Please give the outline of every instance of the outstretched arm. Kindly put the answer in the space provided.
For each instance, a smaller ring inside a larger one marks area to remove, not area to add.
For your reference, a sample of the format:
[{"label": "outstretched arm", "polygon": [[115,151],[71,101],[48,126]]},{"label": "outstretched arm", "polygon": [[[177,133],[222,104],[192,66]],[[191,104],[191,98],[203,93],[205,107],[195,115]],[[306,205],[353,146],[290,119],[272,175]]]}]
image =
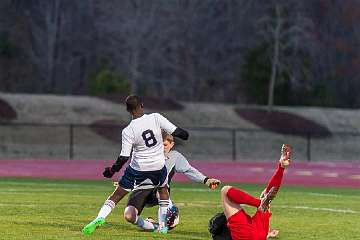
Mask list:
[{"label": "outstretched arm", "polygon": [[187,160],[182,154],[178,153],[176,159],[175,164],[175,168],[176,172],[180,172],[185,174],[188,178],[195,182],[203,183],[207,185],[209,188],[214,189],[220,184],[220,181],[216,179],[207,177],[197,169],[195,167],[191,166]]},{"label": "outstretched arm", "polygon": [[189,168],[185,171],[181,173],[183,173],[191,180],[195,182],[202,183],[206,182],[206,181],[208,178],[198,170],[197,169],[193,167],[189,164]]}]

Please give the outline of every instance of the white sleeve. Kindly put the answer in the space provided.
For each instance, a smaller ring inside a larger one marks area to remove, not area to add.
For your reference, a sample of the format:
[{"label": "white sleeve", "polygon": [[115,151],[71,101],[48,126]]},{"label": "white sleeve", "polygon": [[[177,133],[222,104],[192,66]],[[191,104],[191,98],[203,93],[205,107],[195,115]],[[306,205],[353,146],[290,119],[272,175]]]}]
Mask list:
[{"label": "white sleeve", "polygon": [[177,127],[167,119],[160,114],[158,113],[154,113],[156,119],[159,124],[161,129],[165,130],[167,133],[172,134],[175,130]]},{"label": "white sleeve", "polygon": [[122,131],[122,146],[120,156],[130,157],[128,156],[130,156],[133,144],[133,138],[129,132],[129,130],[130,129],[126,128]]}]

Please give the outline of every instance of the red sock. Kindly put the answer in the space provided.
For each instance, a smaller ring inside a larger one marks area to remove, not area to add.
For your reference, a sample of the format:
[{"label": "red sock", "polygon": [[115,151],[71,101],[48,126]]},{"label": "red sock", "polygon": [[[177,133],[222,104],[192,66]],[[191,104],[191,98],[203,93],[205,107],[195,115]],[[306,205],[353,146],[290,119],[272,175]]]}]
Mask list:
[{"label": "red sock", "polygon": [[242,191],[239,189],[232,187],[228,190],[227,195],[227,197],[233,202],[239,204],[244,204],[256,207],[259,207],[261,202],[260,199],[255,198],[247,193]]},{"label": "red sock", "polygon": [[281,184],[284,172],[284,167],[283,169],[279,163],[276,171],[271,178],[267,186],[266,191],[267,192],[273,187],[277,187],[279,188]]}]

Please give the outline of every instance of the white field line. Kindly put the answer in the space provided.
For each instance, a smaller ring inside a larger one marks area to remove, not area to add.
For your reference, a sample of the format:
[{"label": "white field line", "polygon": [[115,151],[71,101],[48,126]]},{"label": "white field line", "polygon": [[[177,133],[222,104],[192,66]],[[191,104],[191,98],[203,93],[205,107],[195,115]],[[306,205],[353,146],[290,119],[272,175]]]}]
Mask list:
[{"label": "white field line", "polygon": [[0,203],[0,207],[24,207],[35,208],[39,207],[40,203],[39,205],[33,204],[21,204],[15,203],[17,204],[11,203]]},{"label": "white field line", "polygon": [[322,193],[310,192],[306,193],[302,192],[291,192],[293,193],[302,195],[306,195],[320,197],[325,197],[342,198],[346,197],[353,198],[360,198],[360,196],[356,195],[349,195],[333,194]]},{"label": "white field line", "polygon": [[[353,198],[360,198],[360,196],[358,195],[350,195],[332,194],[323,193],[309,192],[289,192],[292,194],[296,194],[313,196],[322,197],[329,197],[342,198],[346,197]],[[194,192],[219,192],[221,188],[219,188],[216,190],[212,190],[205,188],[174,188],[174,191]]]},{"label": "white field line", "polygon": [[[355,211],[350,209],[346,209],[326,208],[322,208],[306,206],[300,206],[280,205],[276,205],[272,207],[274,208],[278,208],[295,209],[299,209],[315,211],[320,211],[329,212],[340,213],[359,214],[360,214],[360,211]],[[209,206],[216,207],[221,207],[221,205],[208,201],[210,202],[195,203],[191,203],[187,202],[187,203],[180,202],[176,202],[176,205],[180,207],[186,207],[188,206],[202,208],[208,208]]]},{"label": "white field line", "polygon": [[[360,214],[360,211],[355,211],[350,209],[346,209],[326,208],[322,208],[306,206],[301,206],[281,205],[273,205],[273,208],[277,208],[294,209],[299,209],[315,211],[321,211],[328,212],[341,213],[356,214]],[[188,203],[180,202],[176,202],[175,204],[180,207],[186,207],[188,206],[202,208],[207,208],[210,206],[215,207],[213,206],[220,207],[221,207],[221,205],[208,201],[210,202],[206,202],[204,201],[200,203],[192,203],[186,202]]]},{"label": "white field line", "polygon": [[301,209],[315,211],[320,211],[331,212],[342,213],[359,214],[360,214],[360,211],[356,211],[349,209],[345,209],[327,208],[321,208],[305,206],[299,206],[281,205],[276,205],[276,207],[290,209],[288,208],[295,209]]}]

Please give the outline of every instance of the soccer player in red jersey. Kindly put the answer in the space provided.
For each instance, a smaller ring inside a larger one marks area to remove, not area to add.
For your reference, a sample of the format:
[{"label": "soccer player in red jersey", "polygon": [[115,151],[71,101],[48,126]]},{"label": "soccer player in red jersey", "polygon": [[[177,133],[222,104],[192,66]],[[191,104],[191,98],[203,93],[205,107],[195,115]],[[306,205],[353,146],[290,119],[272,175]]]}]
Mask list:
[{"label": "soccer player in red jersey", "polygon": [[[269,232],[269,221],[272,214],[270,211],[270,203],[275,197],[280,187],[282,181],[284,170],[290,165],[291,148],[288,144],[283,144],[281,152],[281,156],[276,171],[270,180],[266,188],[262,193],[260,198],[256,198],[241,190],[230,186],[224,186],[221,191],[223,209],[227,220],[227,225],[231,234],[232,240],[266,240]],[[244,204],[258,208],[256,212],[253,216],[249,216],[241,207],[240,204]]]}]

